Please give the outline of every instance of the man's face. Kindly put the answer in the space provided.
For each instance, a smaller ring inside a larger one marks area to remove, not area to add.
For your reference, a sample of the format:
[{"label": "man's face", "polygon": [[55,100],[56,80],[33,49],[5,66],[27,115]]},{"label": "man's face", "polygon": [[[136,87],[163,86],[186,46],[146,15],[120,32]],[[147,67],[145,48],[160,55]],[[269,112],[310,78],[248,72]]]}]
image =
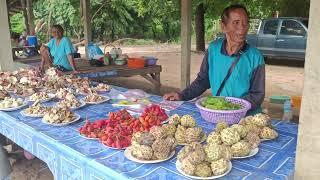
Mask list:
[{"label": "man's face", "polygon": [[52,33],[52,37],[55,38],[61,39],[60,38],[62,37],[62,33],[63,32],[59,31],[60,30],[56,28],[52,28],[51,33]]},{"label": "man's face", "polygon": [[232,11],[231,11],[229,15],[229,17],[225,23],[222,22],[221,25],[222,30],[226,35],[227,41],[231,41],[237,43],[241,43],[245,41],[246,40],[246,36],[248,32],[249,26],[248,18],[244,10],[242,9],[236,9]]}]

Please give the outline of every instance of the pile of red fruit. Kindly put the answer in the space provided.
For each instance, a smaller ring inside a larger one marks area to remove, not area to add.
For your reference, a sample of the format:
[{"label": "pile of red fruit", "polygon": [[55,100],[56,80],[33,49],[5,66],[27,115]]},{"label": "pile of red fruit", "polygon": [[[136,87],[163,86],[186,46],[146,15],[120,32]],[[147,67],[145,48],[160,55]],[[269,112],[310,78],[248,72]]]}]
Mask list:
[{"label": "pile of red fruit", "polygon": [[107,121],[104,119],[100,120],[96,120],[95,122],[91,123],[91,122],[87,120],[84,125],[84,126],[79,128],[79,131],[81,135],[89,138],[99,138],[101,135],[103,125],[104,126]]},{"label": "pile of red fruit", "polygon": [[119,149],[122,149],[131,145],[131,139],[133,131],[131,127],[130,128],[130,124],[132,124],[137,120],[132,116],[125,110],[121,110],[117,112],[110,112],[108,116],[108,120],[105,125],[104,130],[101,137],[99,138],[100,142],[107,146]]},{"label": "pile of red fruit", "polygon": [[117,148],[118,149],[122,149],[127,147],[131,145],[131,140],[132,134],[136,132],[145,131],[145,132],[149,131],[151,127],[160,125],[164,121],[168,118],[168,117],[164,110],[160,106],[156,105],[151,105],[145,109],[142,115],[138,119],[132,116],[125,110],[121,110],[117,112],[110,112],[107,119],[98,120],[93,123],[87,121],[84,126],[79,129],[81,135],[92,138],[99,138],[100,142],[109,147]]},{"label": "pile of red fruit", "polygon": [[162,125],[161,124],[162,122],[167,120],[168,119],[168,115],[165,112],[160,106],[156,105],[152,105],[145,108],[145,109],[141,116],[139,117],[139,121],[141,122],[143,129],[149,131],[151,127],[156,126]]}]

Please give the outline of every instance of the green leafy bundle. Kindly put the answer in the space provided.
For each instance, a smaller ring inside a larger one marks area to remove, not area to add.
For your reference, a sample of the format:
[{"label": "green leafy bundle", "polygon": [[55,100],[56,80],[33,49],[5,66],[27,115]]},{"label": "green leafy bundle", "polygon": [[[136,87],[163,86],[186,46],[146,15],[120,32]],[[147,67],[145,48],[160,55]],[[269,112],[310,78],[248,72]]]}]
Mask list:
[{"label": "green leafy bundle", "polygon": [[201,105],[206,108],[214,110],[236,110],[241,109],[241,106],[237,104],[232,103],[228,101],[221,97],[214,97],[210,96],[212,97],[207,97],[203,102],[202,100]]}]

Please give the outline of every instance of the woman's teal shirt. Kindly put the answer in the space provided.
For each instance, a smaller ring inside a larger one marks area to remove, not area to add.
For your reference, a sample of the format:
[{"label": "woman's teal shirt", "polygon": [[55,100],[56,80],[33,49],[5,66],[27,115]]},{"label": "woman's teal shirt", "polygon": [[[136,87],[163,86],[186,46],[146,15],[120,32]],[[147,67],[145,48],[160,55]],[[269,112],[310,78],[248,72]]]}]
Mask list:
[{"label": "woman's teal shirt", "polygon": [[65,37],[64,36],[61,40],[59,45],[56,44],[56,39],[54,38],[51,39],[48,44],[49,49],[51,56],[53,59],[53,65],[59,65],[69,70],[72,70],[72,68],[70,64],[67,56],[70,54],[74,53],[73,45],[72,44],[69,38]]}]

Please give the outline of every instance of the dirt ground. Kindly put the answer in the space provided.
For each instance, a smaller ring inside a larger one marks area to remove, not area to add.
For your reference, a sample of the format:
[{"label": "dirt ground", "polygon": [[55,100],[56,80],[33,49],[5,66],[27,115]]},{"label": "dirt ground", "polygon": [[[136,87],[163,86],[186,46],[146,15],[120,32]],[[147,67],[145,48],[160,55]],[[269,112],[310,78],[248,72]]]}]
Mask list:
[{"label": "dirt ground", "polygon": [[[291,96],[296,95],[300,96],[302,94],[303,84],[303,75],[304,73],[303,62],[296,62],[285,60],[266,60],[266,97],[263,106],[264,108],[268,109],[269,114],[274,118],[280,119],[282,115],[282,106],[280,105],[268,103],[268,100],[271,95],[287,95]],[[179,90],[180,86],[180,66],[181,60],[180,45],[169,45],[165,44],[163,45],[144,46],[134,47],[121,47],[123,52],[128,54],[130,56],[154,56],[158,58],[158,64],[162,65],[161,81],[162,85],[161,90],[161,94]],[[36,180],[34,179],[48,180],[53,178],[49,170],[44,163],[37,159],[29,161],[21,157],[14,165],[14,170],[11,176],[12,179],[23,180]],[[152,93],[153,86],[142,77],[136,76],[134,77],[127,77],[108,79],[107,82],[111,84],[125,87],[133,89],[138,88]],[[191,58],[191,80],[195,79],[198,72],[204,55],[201,53],[197,53],[193,52]],[[294,115],[297,120],[299,113],[299,109],[294,109]],[[83,48],[80,48],[80,53],[83,53]]]}]

